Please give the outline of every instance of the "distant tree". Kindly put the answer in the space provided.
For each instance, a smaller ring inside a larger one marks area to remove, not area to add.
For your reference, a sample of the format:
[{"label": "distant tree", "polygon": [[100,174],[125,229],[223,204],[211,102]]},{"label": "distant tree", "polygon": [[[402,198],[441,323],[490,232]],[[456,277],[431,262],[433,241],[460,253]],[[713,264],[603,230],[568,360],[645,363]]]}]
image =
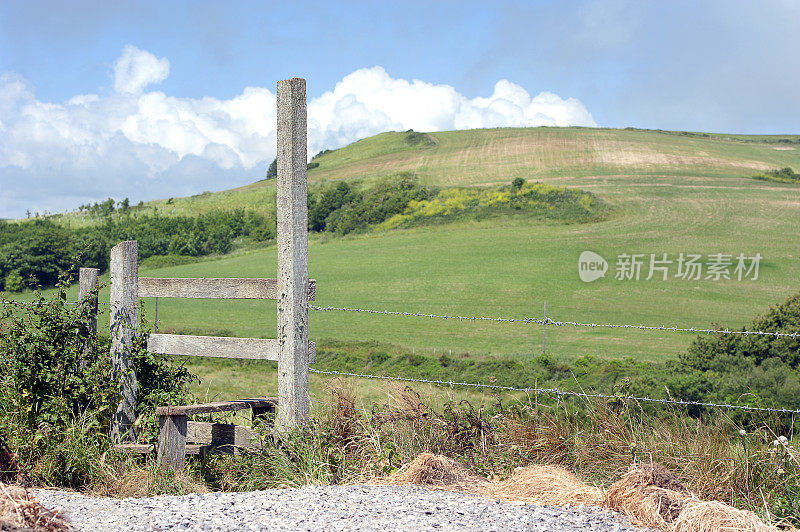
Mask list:
[{"label": "distant tree", "polygon": [[269,166],[266,175],[266,179],[273,179],[277,178],[277,158],[275,158]]},{"label": "distant tree", "polygon": [[21,292],[24,288],[24,281],[18,270],[14,270],[5,275],[4,285],[4,289],[8,292]]},{"label": "distant tree", "polygon": [[123,201],[119,202],[119,208],[124,212],[128,211],[128,210],[130,206],[129,200],[126,196]]},{"label": "distant tree", "polygon": [[513,180],[511,185],[513,189],[518,190],[525,184],[525,180],[522,178],[518,177]]}]

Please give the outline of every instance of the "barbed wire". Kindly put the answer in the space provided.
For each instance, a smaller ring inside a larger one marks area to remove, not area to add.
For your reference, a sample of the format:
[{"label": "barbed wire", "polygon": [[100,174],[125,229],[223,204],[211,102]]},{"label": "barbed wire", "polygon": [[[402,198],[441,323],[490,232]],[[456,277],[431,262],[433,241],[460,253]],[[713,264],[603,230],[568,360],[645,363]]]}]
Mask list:
[{"label": "barbed wire", "polygon": [[552,394],[559,397],[566,396],[628,400],[684,406],[702,406],[729,409],[736,409],[740,410],[790,414],[800,414],[800,410],[780,408],[756,407],[740,405],[719,404],[708,402],[688,401],[676,399],[659,399],[644,397],[577,392],[555,388],[521,388],[499,385],[438,380],[432,379],[418,379],[407,377],[378,376],[370,374],[320,370],[313,368],[308,369],[312,373],[382,380],[388,380],[419,383],[453,387],[457,386],[483,388],[497,390],[542,394]]},{"label": "barbed wire", "polygon": [[367,309],[327,306],[329,307],[320,307],[313,305],[309,305],[309,310],[320,311],[332,311],[355,312],[384,315],[391,315],[440,319],[452,319],[462,321],[487,321],[509,323],[519,323],[545,325],[560,327],[566,327],[571,326],[576,327],[649,330],[660,331],[683,332],[698,334],[737,334],[746,336],[750,335],[780,337],[788,337],[796,339],[800,336],[800,332],[787,333],[764,331],[732,330],[728,328],[722,329],[708,329],[692,327],[659,326],[601,323],[587,323],[571,321],[556,321],[549,318],[514,318],[470,316],[455,316],[426,313],[420,313],[396,311]]}]

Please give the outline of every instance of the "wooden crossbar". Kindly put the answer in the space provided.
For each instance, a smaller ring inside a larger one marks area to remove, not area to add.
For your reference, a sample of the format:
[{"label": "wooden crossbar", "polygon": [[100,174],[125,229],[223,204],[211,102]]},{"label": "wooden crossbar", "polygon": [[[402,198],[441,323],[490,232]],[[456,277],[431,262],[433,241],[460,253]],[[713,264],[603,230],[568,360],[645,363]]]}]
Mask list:
[{"label": "wooden crossbar", "polygon": [[237,400],[206,403],[192,405],[174,406],[161,406],[156,408],[156,414],[169,416],[174,415],[189,415],[250,409],[254,408],[259,409],[265,409],[274,408],[277,403],[277,398],[262,397],[264,398],[256,398]]},{"label": "wooden crossbar", "polygon": [[[227,337],[184,335],[166,334],[149,334],[147,345],[147,350],[153,353],[170,355],[263,360],[279,361],[279,344],[277,339],[262,339]],[[316,363],[316,346],[314,342],[309,342],[309,363]]]},{"label": "wooden crossbar", "polygon": [[[278,280],[274,278],[158,278],[138,277],[138,297],[229,299],[279,299]],[[308,279],[308,301],[314,301],[316,284],[314,279]]]}]

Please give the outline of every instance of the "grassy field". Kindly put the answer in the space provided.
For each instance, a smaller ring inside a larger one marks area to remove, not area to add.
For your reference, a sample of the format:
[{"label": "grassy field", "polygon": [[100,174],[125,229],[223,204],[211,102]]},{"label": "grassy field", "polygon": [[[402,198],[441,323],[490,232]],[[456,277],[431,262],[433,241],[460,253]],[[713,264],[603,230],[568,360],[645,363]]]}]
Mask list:
[{"label": "grassy field", "polygon": [[[785,137],[797,143],[799,136],[729,138],[725,136],[699,137],[660,132],[569,128],[535,128],[431,133],[434,145],[408,146],[402,133],[386,133],[319,157],[320,166],[309,173],[312,183],[334,178],[379,176],[409,170],[424,182],[443,186],[507,182],[516,176],[592,191],[611,204],[615,214],[606,221],[589,224],[549,224],[514,217],[384,232],[341,238],[312,238],[309,247],[309,275],[317,280],[317,305],[471,316],[541,317],[545,300],[550,319],[586,322],[708,327],[715,323],[736,328],[800,289],[800,187],[748,179],[756,170],[786,166],[800,168],[800,144],[773,142]],[[542,353],[542,326],[312,311],[309,319],[311,339],[352,341],[375,340],[423,353],[451,352],[460,356],[529,358]],[[274,338],[276,314],[274,301],[160,300],[157,315],[162,329]],[[630,357],[659,362],[686,348],[694,336],[681,333],[547,327],[547,352],[565,360],[588,354],[606,358]],[[763,255],[758,280],[676,280],[677,265],[672,263],[669,280],[646,280],[646,263],[641,280],[614,280],[615,259],[622,253],[665,254],[674,261],[682,253]],[[269,247],[170,268],[142,271],[147,276],[222,277],[275,276],[276,248]],[[154,203],[155,208],[185,213],[236,206],[274,208],[274,182],[260,182],[237,190]],[[577,258],[583,250],[595,251],[609,262],[607,277],[588,284],[579,280]],[[207,378],[220,371],[218,366],[199,366]],[[153,313],[154,301],[147,301],[148,312]]]}]

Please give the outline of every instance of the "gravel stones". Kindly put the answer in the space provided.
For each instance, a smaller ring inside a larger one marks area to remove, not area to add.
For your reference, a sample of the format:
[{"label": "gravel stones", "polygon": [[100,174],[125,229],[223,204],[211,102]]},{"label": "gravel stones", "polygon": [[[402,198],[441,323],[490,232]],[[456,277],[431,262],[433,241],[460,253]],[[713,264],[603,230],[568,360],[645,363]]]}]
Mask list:
[{"label": "gravel stones", "polygon": [[624,516],[602,508],[538,506],[499,501],[460,493],[430,490],[414,486],[308,486],[303,488],[237,493],[214,493],[127,499],[95,498],[75,493],[35,489],[35,494],[46,507],[62,511],[77,531],[129,530],[136,531],[318,530],[401,531],[435,530],[440,531],[471,530],[490,531],[522,530],[539,531],[549,530],[570,531],[643,531],[632,526]]}]

